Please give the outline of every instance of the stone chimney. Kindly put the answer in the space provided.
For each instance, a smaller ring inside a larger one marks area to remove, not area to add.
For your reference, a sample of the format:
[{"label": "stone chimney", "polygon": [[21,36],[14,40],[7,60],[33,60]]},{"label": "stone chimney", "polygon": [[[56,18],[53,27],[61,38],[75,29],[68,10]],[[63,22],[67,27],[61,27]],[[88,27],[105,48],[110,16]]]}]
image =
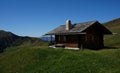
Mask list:
[{"label": "stone chimney", "polygon": [[70,30],[70,29],[72,25],[70,20],[67,20],[66,23],[66,30]]}]

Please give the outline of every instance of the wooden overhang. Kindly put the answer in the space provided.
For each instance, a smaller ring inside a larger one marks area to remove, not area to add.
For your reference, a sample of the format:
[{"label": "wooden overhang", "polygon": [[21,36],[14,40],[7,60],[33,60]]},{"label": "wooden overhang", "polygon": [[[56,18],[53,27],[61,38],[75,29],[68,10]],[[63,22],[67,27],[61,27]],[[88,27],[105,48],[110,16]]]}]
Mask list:
[{"label": "wooden overhang", "polygon": [[86,34],[86,30],[90,28],[91,26],[98,25],[96,26],[100,28],[97,30],[99,30],[104,34],[112,34],[112,32],[105,27],[97,21],[90,21],[88,22],[78,23],[72,24],[72,26],[70,30],[66,30],[65,28],[67,27],[64,25],[62,25],[47,33],[44,35],[73,35],[82,34]]}]

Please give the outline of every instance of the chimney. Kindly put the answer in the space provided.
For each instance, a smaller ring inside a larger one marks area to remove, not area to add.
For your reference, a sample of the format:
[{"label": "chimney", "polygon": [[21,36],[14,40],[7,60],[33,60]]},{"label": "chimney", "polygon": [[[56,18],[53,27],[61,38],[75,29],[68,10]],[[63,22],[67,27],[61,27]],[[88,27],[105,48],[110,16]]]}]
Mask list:
[{"label": "chimney", "polygon": [[71,22],[72,21],[68,20],[66,22],[66,30],[70,30],[70,29],[72,25],[71,26]]}]

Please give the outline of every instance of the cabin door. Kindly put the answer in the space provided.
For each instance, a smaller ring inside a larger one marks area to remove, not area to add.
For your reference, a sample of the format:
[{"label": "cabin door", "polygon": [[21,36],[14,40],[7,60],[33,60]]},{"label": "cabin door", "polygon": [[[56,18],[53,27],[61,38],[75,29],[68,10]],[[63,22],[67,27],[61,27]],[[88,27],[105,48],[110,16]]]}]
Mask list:
[{"label": "cabin door", "polygon": [[78,35],[78,47],[80,48],[84,48],[85,36],[86,35]]}]

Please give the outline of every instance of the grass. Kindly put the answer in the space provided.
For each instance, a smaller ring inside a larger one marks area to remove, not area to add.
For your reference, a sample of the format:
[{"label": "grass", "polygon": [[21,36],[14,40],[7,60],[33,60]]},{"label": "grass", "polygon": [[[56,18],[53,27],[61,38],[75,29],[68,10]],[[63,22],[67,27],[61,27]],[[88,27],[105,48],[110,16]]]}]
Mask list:
[{"label": "grass", "polygon": [[[48,48],[50,47],[44,46],[48,43],[40,41],[39,40],[26,38],[27,39],[24,39],[20,42],[24,42],[20,45],[15,47],[10,47],[4,50],[6,51],[2,53],[0,53],[0,73],[120,73],[120,48],[118,49],[109,49],[95,50],[91,50],[85,49],[81,51],[82,50],[75,51],[77,50],[72,50],[58,49]],[[118,20],[110,21],[112,22],[105,23],[105,26],[111,30],[111,31],[119,34],[115,35],[105,36],[105,46],[114,47],[120,47],[120,40],[119,42],[120,36],[120,30],[119,32],[120,24],[119,26],[120,19],[116,19]],[[20,39],[19,39],[17,40],[22,40]]]},{"label": "grass", "polygon": [[61,49],[55,49],[49,48],[45,46],[40,46],[42,47],[36,46],[37,47],[33,46],[35,47],[12,47],[6,50],[6,52],[0,54],[0,73],[120,73],[120,49],[105,49],[97,51],[94,50],[90,50],[86,49],[82,51],[77,51]]},{"label": "grass", "polygon": [[118,48],[119,47],[120,49],[120,24],[119,26],[120,22],[120,18],[113,20],[104,24],[106,27],[114,33],[118,33],[115,35],[106,35],[105,38],[105,46],[108,46],[111,47],[109,46],[113,47],[117,47]]}]

